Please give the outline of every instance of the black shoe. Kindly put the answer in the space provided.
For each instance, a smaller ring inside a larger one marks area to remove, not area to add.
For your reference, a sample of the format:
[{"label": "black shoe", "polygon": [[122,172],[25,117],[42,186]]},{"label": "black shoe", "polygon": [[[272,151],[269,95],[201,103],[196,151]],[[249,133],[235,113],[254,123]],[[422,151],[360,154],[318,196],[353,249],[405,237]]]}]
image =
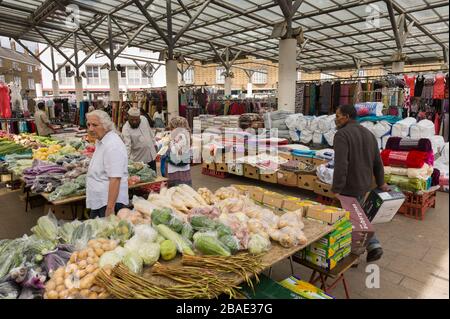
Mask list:
[{"label": "black shoe", "polygon": [[383,251],[381,247],[379,248],[377,248],[373,249],[367,253],[366,261],[368,262],[368,263],[377,261],[378,260],[382,257],[383,253]]}]

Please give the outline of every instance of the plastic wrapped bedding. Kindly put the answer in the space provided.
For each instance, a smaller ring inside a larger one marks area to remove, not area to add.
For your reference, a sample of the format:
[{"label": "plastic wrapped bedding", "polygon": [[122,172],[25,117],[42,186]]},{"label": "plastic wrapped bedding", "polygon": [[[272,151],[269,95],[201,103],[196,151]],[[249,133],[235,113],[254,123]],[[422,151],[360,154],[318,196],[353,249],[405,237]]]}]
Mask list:
[{"label": "plastic wrapped bedding", "polygon": [[334,137],[336,133],[336,130],[332,130],[324,134],[324,138],[328,145],[333,146],[334,144]]},{"label": "plastic wrapped bedding", "polygon": [[333,115],[327,116],[324,118],[319,117],[319,119],[317,125],[317,130],[322,133],[325,133],[333,129],[335,129],[335,120],[336,116],[334,113]]},{"label": "plastic wrapped bedding", "polygon": [[391,135],[397,137],[405,137],[409,136],[410,132],[410,129],[411,125],[416,124],[416,119],[411,117],[408,117],[394,124],[392,128],[392,132]]},{"label": "plastic wrapped bedding", "polygon": [[382,149],[382,139],[380,138],[376,138],[376,139],[378,146],[379,149]]},{"label": "plastic wrapped bedding", "polygon": [[264,120],[265,128],[277,128],[287,130],[287,127],[285,122],[288,116],[293,114],[292,112],[282,111],[276,111],[274,112],[269,112],[264,114]]},{"label": "plastic wrapped bedding", "polygon": [[289,133],[290,139],[295,142],[301,141],[300,140],[300,136],[299,131],[295,130],[291,130],[290,128]]},{"label": "plastic wrapped bedding", "polygon": [[439,153],[442,150],[445,145],[445,141],[443,137],[444,136],[436,135],[428,138],[431,142],[434,155],[435,154]]},{"label": "plastic wrapped bedding", "polygon": [[333,168],[329,168],[328,169],[327,164],[322,164],[316,167],[316,173],[319,179],[323,182],[327,184],[332,184],[333,180],[333,176],[334,170]]},{"label": "plastic wrapped bedding", "polygon": [[409,178],[417,178],[421,179],[426,180],[432,175],[433,171],[433,167],[427,164],[423,164],[422,168],[415,169],[417,168],[405,168],[399,167],[385,166],[384,169],[385,174],[390,174],[397,175],[406,176]]},{"label": "plastic wrapped bedding", "polygon": [[383,104],[382,102],[364,102],[362,103],[357,103],[355,104],[355,108],[357,112],[357,115],[361,117],[364,116],[374,115],[377,116],[382,116]]},{"label": "plastic wrapped bedding", "polygon": [[304,117],[303,116],[303,114],[292,114],[287,117],[285,121],[286,126],[291,130],[301,129],[299,127],[300,118]]},{"label": "plastic wrapped bedding", "polygon": [[415,124],[411,125],[410,130],[410,137],[414,139],[425,138],[433,137],[435,134],[435,127],[433,122],[429,120],[425,119]]},{"label": "plastic wrapped bedding", "polygon": [[434,166],[436,168],[440,170],[442,176],[449,172],[449,144],[447,141],[441,151],[439,158],[435,161]]},{"label": "plastic wrapped bedding", "polygon": [[324,120],[329,116],[325,115],[324,115],[317,117],[313,119],[310,125],[310,127],[309,129],[314,132],[319,131],[319,122]]},{"label": "plastic wrapped bedding", "polygon": [[317,131],[313,133],[313,143],[316,144],[322,144],[323,138],[323,134],[321,132],[317,132]]},{"label": "plastic wrapped bedding", "polygon": [[385,182],[392,185],[396,185],[402,189],[402,190],[411,191],[427,190],[429,188],[428,185],[428,181],[416,178],[409,178],[405,176],[397,175],[385,174]]},{"label": "plastic wrapped bedding", "polygon": [[324,149],[316,151],[316,157],[322,158],[328,160],[334,160],[334,153],[335,153],[333,149],[327,148],[328,149]]},{"label": "plastic wrapped bedding", "polygon": [[301,131],[306,130],[310,130],[310,128],[311,124],[315,117],[313,116],[302,116],[304,117],[299,117],[297,120],[297,125],[298,125],[297,129],[298,129]]},{"label": "plastic wrapped bedding", "polygon": [[310,143],[312,141],[313,137],[313,132],[310,131],[305,129],[306,130],[302,130],[300,136],[300,142],[306,144]]},{"label": "plastic wrapped bedding", "polygon": [[374,126],[372,131],[377,138],[380,138],[391,133],[391,126],[388,122],[384,121],[381,121],[374,125]]},{"label": "plastic wrapped bedding", "polygon": [[385,149],[386,147],[386,146],[388,139],[392,136],[390,135],[386,135],[382,137],[381,138],[382,149]]},{"label": "plastic wrapped bedding", "polygon": [[373,122],[367,121],[363,121],[365,122],[361,122],[360,125],[366,128],[370,131],[372,132],[375,125]]}]

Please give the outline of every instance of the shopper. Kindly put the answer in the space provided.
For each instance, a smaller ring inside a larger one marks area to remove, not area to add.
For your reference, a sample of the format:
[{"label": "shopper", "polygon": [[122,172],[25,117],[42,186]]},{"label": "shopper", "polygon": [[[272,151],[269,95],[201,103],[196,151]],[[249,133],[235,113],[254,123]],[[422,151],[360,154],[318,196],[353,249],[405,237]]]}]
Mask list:
[{"label": "shopper", "polygon": [[87,174],[86,183],[86,207],[91,209],[90,218],[110,216],[115,213],[129,203],[128,194],[128,159],[126,147],[121,139],[115,130],[114,124],[109,116],[106,112],[100,110],[96,110],[87,114],[87,119],[88,133],[96,139],[96,148],[91,160]]},{"label": "shopper", "polygon": [[[366,193],[370,191],[374,175],[378,187],[385,191],[389,191],[389,187],[384,181],[384,170],[377,141],[371,132],[356,121],[356,109],[351,105],[338,106],[336,113],[336,125],[338,130],[334,138],[335,163],[332,190],[337,196],[342,195],[354,197],[362,204]],[[383,251],[380,244],[374,234],[367,247],[367,262],[372,262],[381,258]]]},{"label": "shopper", "polygon": [[155,137],[149,124],[146,118],[142,116],[138,108],[131,108],[128,112],[128,120],[123,127],[122,134],[125,144],[128,156],[133,161],[147,163],[156,173],[156,158],[157,154]]},{"label": "shopper", "polygon": [[190,134],[188,122],[185,118],[178,116],[173,118],[169,121],[170,137],[169,148],[167,154],[167,168],[168,186],[170,187],[182,184],[187,184],[192,186],[190,167],[190,160],[191,156],[190,147]]},{"label": "shopper", "polygon": [[45,111],[45,106],[44,102],[39,102],[38,105],[38,109],[34,114],[34,118],[37,131],[38,135],[43,136],[48,136],[53,133],[56,133],[56,131],[52,126]]},{"label": "shopper", "polygon": [[159,105],[158,104],[157,109],[153,116],[154,127],[157,128],[165,128],[165,124],[164,113],[161,105]]},{"label": "shopper", "polygon": [[150,126],[150,127],[154,127],[154,124],[152,119],[149,115],[148,112],[145,111],[144,108],[141,107],[140,110],[140,115],[145,117],[147,120]]}]

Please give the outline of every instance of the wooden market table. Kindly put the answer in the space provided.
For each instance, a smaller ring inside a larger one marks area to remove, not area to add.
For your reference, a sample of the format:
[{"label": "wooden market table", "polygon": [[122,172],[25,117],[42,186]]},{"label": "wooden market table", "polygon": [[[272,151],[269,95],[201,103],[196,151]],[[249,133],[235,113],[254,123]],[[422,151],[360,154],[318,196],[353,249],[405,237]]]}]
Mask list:
[{"label": "wooden market table", "polygon": [[[41,193],[40,195],[46,199],[51,205],[58,206],[65,205],[69,205],[71,208],[72,215],[74,219],[77,217],[77,210],[79,202],[83,202],[83,206],[86,198],[86,194],[82,195],[64,198],[57,200],[52,201],[49,199],[50,193]],[[139,183],[128,186],[129,190],[134,189],[141,187],[157,184],[167,184],[167,178],[159,176],[155,180],[148,182]],[[28,200],[29,189],[26,196]],[[28,202],[26,205],[28,206]]]},{"label": "wooden market table", "polygon": [[[271,241],[272,245],[271,250],[264,255],[261,262],[268,268],[285,259],[292,257],[292,255],[318,240],[333,230],[333,227],[328,225],[323,224],[323,223],[305,219],[303,222],[305,226],[303,231],[307,239],[307,243],[303,245],[299,245],[291,248],[285,248],[275,242]],[[161,276],[153,276],[151,272],[151,267],[145,269],[143,276],[155,282],[168,285],[175,284],[173,281]],[[233,279],[235,285],[241,285],[245,280],[243,277],[236,274],[224,274],[223,276]],[[172,266],[182,266],[182,258],[178,256],[173,260],[168,262],[158,261],[162,264]]]}]

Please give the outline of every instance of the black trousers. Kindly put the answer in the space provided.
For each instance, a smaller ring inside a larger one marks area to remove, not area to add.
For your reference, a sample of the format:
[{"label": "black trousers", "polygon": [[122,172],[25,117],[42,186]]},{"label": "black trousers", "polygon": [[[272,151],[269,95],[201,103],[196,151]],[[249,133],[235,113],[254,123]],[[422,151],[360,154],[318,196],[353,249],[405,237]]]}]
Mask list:
[{"label": "black trousers", "polygon": [[147,163],[150,168],[156,172],[154,173],[157,173],[156,166],[156,160],[154,160],[152,161],[148,163]]},{"label": "black trousers", "polygon": [[[104,206],[100,208],[95,210],[91,210],[90,213],[90,218],[93,219],[97,217],[105,217],[105,214],[107,206]],[[115,213],[116,213],[121,209],[127,206],[121,203],[116,203],[114,209]]]}]

